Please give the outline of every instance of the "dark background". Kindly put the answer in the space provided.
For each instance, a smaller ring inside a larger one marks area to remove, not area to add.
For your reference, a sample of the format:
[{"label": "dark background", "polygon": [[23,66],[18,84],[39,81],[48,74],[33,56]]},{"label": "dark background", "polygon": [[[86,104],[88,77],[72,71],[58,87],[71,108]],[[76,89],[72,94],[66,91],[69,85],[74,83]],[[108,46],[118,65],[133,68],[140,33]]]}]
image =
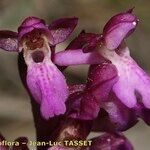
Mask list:
[{"label": "dark background", "polygon": [[[119,12],[128,10],[130,8],[135,7],[134,13],[139,17],[140,21],[139,25],[136,31],[127,41],[128,44],[131,50],[131,54],[140,65],[148,72],[150,72],[150,41],[150,1],[146,0],[126,0],[122,1],[118,0],[12,0],[0,0],[0,29],[9,29],[17,31],[17,28],[23,20],[25,18],[29,16],[36,16],[45,19],[48,25],[52,21],[59,18],[63,17],[67,17],[76,16],[79,18],[79,23],[73,35],[64,43],[59,45],[56,49],[61,49],[65,48],[69,41],[75,36],[83,29],[87,30],[89,32],[93,32],[97,33],[102,31],[103,27],[108,19],[113,15]],[[0,51],[0,131],[7,139],[11,141],[15,138],[22,135],[28,136],[30,140],[34,140],[34,136],[35,137],[29,98],[25,90],[22,85],[18,74],[17,65],[17,54],[8,52]],[[139,124],[129,130],[126,134],[133,143],[136,150],[149,150],[149,145],[150,131],[148,127],[141,121]],[[84,82],[86,78],[87,66],[81,66],[79,67],[73,67],[67,70],[69,74],[69,82]]]}]

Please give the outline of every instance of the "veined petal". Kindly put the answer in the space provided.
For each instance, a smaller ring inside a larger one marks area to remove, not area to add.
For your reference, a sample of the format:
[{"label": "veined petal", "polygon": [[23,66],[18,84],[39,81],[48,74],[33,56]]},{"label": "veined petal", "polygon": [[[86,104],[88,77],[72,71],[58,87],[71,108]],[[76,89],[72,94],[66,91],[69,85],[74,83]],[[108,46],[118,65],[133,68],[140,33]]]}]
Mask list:
[{"label": "veined petal", "polygon": [[123,40],[124,39],[132,33],[135,29],[138,23],[138,20],[136,16],[131,13],[131,11],[129,11],[127,12],[118,14],[112,17],[105,26],[103,32],[104,43],[107,48],[111,50],[113,50],[117,48],[121,43]]},{"label": "veined petal", "polygon": [[5,30],[1,30],[0,33],[0,48],[1,48],[7,51],[14,52],[18,52],[19,48],[18,50],[18,34],[16,32]]},{"label": "veined petal", "polygon": [[100,56],[97,52],[89,53],[83,53],[82,49],[77,49],[75,50],[69,50],[63,51],[56,53],[54,59],[54,63],[60,66],[78,65],[85,64],[98,64],[104,61],[104,58]]},{"label": "veined petal", "polygon": [[60,43],[66,40],[70,35],[72,33],[78,22],[78,18],[74,17],[72,18],[62,18],[54,21],[49,25],[49,29],[53,38],[54,42],[53,40],[53,45],[59,44]]},{"label": "veined petal", "polygon": [[45,63],[35,63],[31,65],[28,66],[27,77],[27,84],[30,91],[33,96],[38,103],[40,104],[41,108],[41,112],[44,118],[47,119],[56,115],[64,114],[66,110],[65,103],[66,100],[68,96],[68,90],[64,75],[57,69],[57,67],[52,63],[48,63],[43,62]]},{"label": "veined petal", "polygon": [[150,92],[150,78],[138,65],[134,60],[130,57],[129,50],[125,45],[121,45],[119,49],[120,54],[117,54],[115,51],[111,51],[107,49],[103,50],[101,48],[101,52],[102,56],[110,60],[116,67],[118,71],[119,81],[114,84],[113,89],[113,90],[119,99],[127,106],[131,108],[136,106],[137,100],[135,93],[136,92],[138,92],[142,97],[142,101],[145,106],[145,107],[150,108],[150,102],[149,98]]}]

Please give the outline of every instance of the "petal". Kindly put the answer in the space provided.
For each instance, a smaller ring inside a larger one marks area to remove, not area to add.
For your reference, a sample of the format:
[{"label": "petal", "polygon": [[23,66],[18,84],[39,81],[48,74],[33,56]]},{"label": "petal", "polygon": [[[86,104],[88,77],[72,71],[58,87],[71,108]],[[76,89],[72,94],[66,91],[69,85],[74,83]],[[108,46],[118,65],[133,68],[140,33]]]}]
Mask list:
[{"label": "petal", "polygon": [[57,69],[57,68],[54,64],[50,63],[36,63],[28,66],[27,77],[27,84],[31,93],[37,102],[40,104],[41,108],[41,112],[44,118],[47,119],[56,115],[64,114],[66,110],[65,103],[66,100],[68,96],[68,90],[64,75]]},{"label": "petal", "polygon": [[85,116],[84,119],[88,119],[92,120],[96,118],[98,115],[102,102],[107,100],[110,92],[113,86],[116,82],[118,80],[117,75],[116,68],[110,63],[106,62],[100,65],[92,65],[89,70],[89,72],[87,84],[84,94],[84,95],[81,101],[81,113],[80,111],[81,116]]},{"label": "petal", "polygon": [[104,61],[104,57],[103,59],[97,52],[89,53],[83,53],[82,49],[78,49],[74,50],[69,50],[63,51],[56,53],[54,59],[54,63],[60,66],[67,66],[74,65],[89,64],[98,64]]},{"label": "petal", "polygon": [[[98,105],[96,100],[95,100],[94,96],[93,96],[89,93],[87,92],[89,91],[85,91],[85,85],[74,85],[74,86],[70,88],[70,93],[67,103],[67,111],[66,115],[72,118],[85,120],[91,120],[96,117],[99,111],[99,105],[97,108],[97,104]],[[87,102],[90,101],[90,103],[87,103],[86,108],[81,106],[81,103],[85,98]],[[73,88],[73,92],[72,90]]]},{"label": "petal", "polygon": [[109,95],[109,93],[113,86],[117,80],[117,74],[115,66],[113,65],[109,62],[106,62],[100,65],[94,65],[90,67],[87,84],[86,88],[81,92],[73,95],[74,103],[74,113],[71,114],[72,117],[86,120],[91,120],[95,119],[98,115],[102,102],[107,100]]},{"label": "petal", "polygon": [[117,77],[117,70],[115,66],[109,61],[105,59],[106,60],[102,63],[97,65],[91,65],[89,69],[88,76],[87,86],[88,88],[98,85],[99,87],[99,85],[104,83],[106,80],[106,82],[112,79],[113,78]]},{"label": "petal", "polygon": [[127,12],[118,14],[112,17],[107,23],[104,28],[103,32],[103,36],[105,45],[108,49],[113,50],[117,48],[121,43],[123,40],[124,39],[132,33],[135,29],[138,23],[138,21],[137,17],[132,14],[131,11],[129,11]]},{"label": "petal", "polygon": [[64,41],[68,38],[73,31],[76,26],[78,22],[78,18],[74,17],[72,18],[62,18],[54,21],[49,25],[49,29],[53,37],[54,41],[53,40],[53,45],[55,45]]},{"label": "petal", "polygon": [[87,88],[100,103],[107,100],[109,93],[113,86],[118,80],[117,71],[115,66],[110,63],[112,62],[106,61],[104,63],[97,65],[92,65],[89,70],[88,78],[87,83]]},{"label": "petal", "polygon": [[48,40],[52,40],[50,42],[54,41],[53,40],[51,36],[47,26],[46,27],[45,21],[39,18],[35,17],[29,17],[25,19],[22,23],[18,29],[19,36],[19,40],[20,40],[30,32],[34,30],[39,30],[50,39]]},{"label": "petal", "polygon": [[114,134],[116,133],[112,134],[114,133],[110,134],[112,133],[106,133],[102,135],[93,139],[92,140],[92,145],[88,148],[86,149],[89,150],[133,150],[133,147],[126,137],[121,134],[118,133]]},{"label": "petal", "polygon": [[[65,50],[66,50],[65,52],[63,51],[56,54],[54,62],[60,66],[63,66],[64,64],[64,67],[58,67],[62,70],[66,69],[65,65],[66,66],[71,65],[90,64],[96,64],[104,61],[104,58],[100,56],[97,56],[97,52],[96,51],[99,46],[99,45],[101,42],[102,38],[100,34],[86,33],[84,32],[86,31],[82,31],[68,46]],[[84,52],[91,52],[89,51],[94,51],[93,53],[87,53],[87,54]],[[69,59],[66,59],[67,58]]]},{"label": "petal", "polygon": [[1,48],[7,51],[14,52],[18,52],[18,34],[16,32],[5,30],[1,30],[0,33],[0,48]]},{"label": "petal", "polygon": [[135,93],[136,90],[141,94],[142,98],[142,102],[144,103],[145,107],[150,108],[150,102],[149,98],[150,92],[150,78],[137,64],[131,57],[126,58],[121,61],[123,62],[117,62],[117,67],[119,75],[119,79],[117,83],[114,85],[113,89],[114,91],[117,95],[121,101],[129,107],[134,107],[136,104],[137,103],[137,99]]},{"label": "petal", "polygon": [[81,49],[85,52],[88,52],[96,50],[98,48],[102,41],[102,35],[100,34],[89,33],[85,33],[84,29],[69,45],[67,48],[67,50],[70,49],[74,50],[75,49]]},{"label": "petal", "polygon": [[118,54],[116,52],[105,49],[105,55],[101,50],[103,57],[104,57],[108,59],[116,66],[118,73],[119,79],[113,87],[113,90],[119,99],[127,106],[131,108],[135,107],[137,102],[137,98],[135,94],[136,90],[142,97],[142,102],[144,103],[145,107],[150,108],[150,102],[149,98],[150,92],[150,78],[138,65],[134,60],[130,57],[129,50],[125,45],[121,45],[119,49],[119,51],[122,53]]},{"label": "petal", "polygon": [[98,114],[100,109],[99,104],[95,98],[90,93],[83,91],[81,92],[77,92],[69,96],[68,100],[69,102],[67,103],[69,103],[66,115],[72,118],[84,120],[93,120],[93,118],[95,118]]},{"label": "petal", "polygon": [[109,99],[109,101],[103,103],[101,107],[100,113],[97,119],[94,121],[93,130],[100,131],[114,132],[119,131],[124,131],[130,128],[135,125],[138,121],[136,111],[133,109],[131,109],[126,106],[122,103],[121,103],[119,99],[118,100],[114,93],[111,93]]},{"label": "petal", "polygon": [[105,102],[105,103],[103,107],[105,109],[109,116],[110,120],[110,122],[114,125],[116,129],[120,131],[124,131],[130,128],[135,125],[138,121],[137,119],[136,112],[134,110],[127,107],[123,104],[120,101],[115,95],[111,95],[110,100],[109,102]]}]

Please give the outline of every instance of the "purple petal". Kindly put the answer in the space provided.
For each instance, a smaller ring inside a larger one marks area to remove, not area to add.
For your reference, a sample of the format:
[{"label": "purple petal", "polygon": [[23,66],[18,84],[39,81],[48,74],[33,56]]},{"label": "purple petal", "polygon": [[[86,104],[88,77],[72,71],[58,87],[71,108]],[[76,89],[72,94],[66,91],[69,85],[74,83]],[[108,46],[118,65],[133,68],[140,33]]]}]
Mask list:
[{"label": "purple petal", "polygon": [[0,48],[1,48],[7,51],[14,52],[18,52],[18,34],[16,32],[5,30],[1,30],[0,33]]},{"label": "purple petal", "polygon": [[64,41],[68,38],[73,31],[77,24],[78,20],[78,18],[74,17],[72,18],[63,18],[56,20],[49,25],[49,29],[53,37],[54,41],[53,40],[53,45],[55,45]]},{"label": "purple petal", "polygon": [[87,86],[88,88],[92,87],[96,85],[102,84],[104,81],[108,81],[117,76],[117,71],[115,66],[109,61],[105,59],[105,62],[102,63],[97,65],[91,65],[89,69],[88,76]]},{"label": "purple petal", "polygon": [[88,120],[93,120],[93,118],[97,117],[98,114],[100,109],[98,101],[93,97],[95,96],[91,96],[93,95],[87,92],[83,91],[81,92],[77,92],[71,95],[70,94],[69,101],[70,103],[69,108],[67,114],[69,117],[77,119]]},{"label": "purple petal", "polygon": [[92,91],[92,93],[96,99],[100,100],[101,102],[107,100],[109,93],[112,88],[112,86],[116,83],[118,79],[116,67],[112,64],[111,63],[111,62],[104,60],[106,61],[101,64],[97,65],[92,65],[89,70],[87,85],[87,90],[88,88],[91,93]]},{"label": "purple petal", "polygon": [[[97,108],[97,104],[98,105],[96,100],[95,99],[92,95],[93,94],[91,94],[86,91],[85,90],[85,85],[74,85],[74,86],[70,88],[70,93],[67,103],[67,111],[66,115],[72,118],[87,120],[91,120],[96,117],[99,111],[99,105]],[[87,104],[85,109],[82,109],[85,107],[81,107],[81,100],[82,102],[85,98],[88,102],[89,101],[91,102]],[[95,111],[92,110],[94,109]]]},{"label": "purple petal", "polygon": [[77,36],[79,37],[77,37],[71,42],[67,48],[67,50],[70,49],[74,50],[77,49],[81,49],[85,52],[88,52],[96,50],[98,48],[102,41],[102,35],[98,34],[90,33],[85,33],[85,31],[83,31]]},{"label": "purple petal", "polygon": [[117,75],[116,68],[111,63],[107,62],[106,62],[99,65],[94,65],[90,67],[89,72],[88,78],[87,85],[84,95],[84,96],[81,101],[81,112],[80,112],[82,116],[87,116],[85,117],[92,120],[97,117],[101,106],[102,102],[107,100],[110,92],[113,86],[116,82],[118,80]]},{"label": "purple petal", "polygon": [[45,23],[45,21],[39,18],[35,17],[29,17],[25,19],[22,23],[18,29],[19,37],[19,39],[23,38],[28,33],[34,30],[39,30],[45,33],[49,38],[50,39],[51,39],[50,34],[48,28]]},{"label": "purple petal", "polygon": [[103,32],[103,36],[105,45],[108,49],[113,50],[117,48],[121,43],[123,40],[124,39],[132,33],[135,29],[138,23],[138,21],[137,17],[130,12],[124,12],[126,13],[121,13],[114,16],[108,21],[104,28]]},{"label": "purple petal", "polygon": [[114,65],[113,66],[110,62],[106,62],[100,65],[94,65],[90,67],[88,78],[87,85],[85,89],[79,93],[74,94],[73,98],[75,102],[76,101],[78,102],[73,105],[74,107],[74,113],[71,114],[71,117],[76,118],[78,118],[86,120],[91,120],[95,119],[98,115],[102,102],[107,100],[109,95],[109,93],[113,86],[116,82],[118,80],[117,75],[116,69]]},{"label": "purple petal", "polygon": [[[100,34],[86,33],[84,32],[86,31],[82,31],[68,46],[65,50],[66,50],[65,52],[61,52],[57,53],[55,57],[56,57],[54,61],[55,61],[55,63],[64,67],[58,67],[62,70],[63,70],[67,67],[64,66],[72,65],[89,64],[96,64],[104,61],[104,58],[100,56],[97,56],[97,52],[96,51],[100,44],[102,39],[101,35]],[[90,52],[90,51],[94,51],[96,52],[90,53],[85,54],[87,53],[86,52]],[[82,51],[81,50],[82,48]],[[69,52],[66,52],[67,51]],[[66,59],[67,58],[69,59]]]},{"label": "purple petal", "polygon": [[97,119],[94,121],[93,130],[100,131],[114,132],[115,131],[124,131],[130,128],[136,124],[138,122],[135,110],[133,109],[128,108],[128,107],[121,103],[119,99],[112,93],[111,92],[109,99],[109,101],[103,103],[101,107],[100,113]]},{"label": "purple petal", "polygon": [[129,50],[124,44],[122,45],[121,45],[118,51],[119,51],[119,55],[117,52],[108,50],[109,49],[101,49],[100,51],[101,55],[109,60],[116,66],[118,73],[119,79],[113,87],[113,90],[118,98],[127,106],[131,108],[135,107],[137,102],[137,99],[135,94],[136,90],[142,97],[142,101],[145,106],[145,107],[150,108],[150,103],[149,99],[150,91],[150,78],[138,65],[130,56],[129,51]]},{"label": "purple petal", "polygon": [[89,150],[131,150],[135,149],[133,147],[126,137],[121,134],[116,134],[118,133],[114,134],[106,133],[102,135],[93,139],[92,140],[92,145],[88,148],[86,149]]},{"label": "purple petal", "polygon": [[89,53],[83,53],[82,49],[77,49],[75,50],[69,50],[63,51],[56,53],[54,59],[54,63],[60,66],[78,65],[85,64],[98,64],[104,61],[104,57],[103,59],[97,52]]},{"label": "purple petal", "polygon": [[41,112],[44,118],[47,119],[56,115],[64,114],[66,110],[65,103],[66,100],[68,96],[68,90],[65,78],[62,74],[57,68],[54,64],[50,63],[37,63],[29,65],[27,75],[27,84],[31,93],[37,102],[40,104],[41,108]]},{"label": "purple petal", "polygon": [[103,107],[108,114],[109,116],[110,122],[115,126],[116,130],[123,131],[124,131],[130,128],[135,125],[138,121],[137,119],[136,112],[135,113],[134,109],[131,109],[127,107],[123,104],[120,101],[114,94],[112,94],[109,99],[111,100],[109,102],[105,102],[103,106]]}]

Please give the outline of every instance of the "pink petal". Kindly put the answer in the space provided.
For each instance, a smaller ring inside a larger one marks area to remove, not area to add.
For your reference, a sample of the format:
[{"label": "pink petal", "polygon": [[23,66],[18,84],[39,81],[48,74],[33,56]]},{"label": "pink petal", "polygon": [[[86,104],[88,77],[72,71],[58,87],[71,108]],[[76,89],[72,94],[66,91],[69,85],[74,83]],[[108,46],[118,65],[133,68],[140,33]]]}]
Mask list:
[{"label": "pink petal", "polygon": [[123,40],[124,39],[132,33],[135,29],[138,23],[138,20],[136,16],[131,13],[131,11],[129,11],[127,12],[118,14],[112,17],[107,23],[104,28],[103,33],[105,45],[108,49],[113,50],[117,48],[121,43]]},{"label": "pink petal", "polygon": [[41,112],[44,118],[47,119],[56,115],[64,114],[66,110],[65,103],[66,100],[68,96],[68,90],[64,75],[57,69],[57,67],[52,63],[47,63],[43,62],[45,63],[35,63],[31,65],[28,66],[27,77],[27,84],[31,93],[35,99],[41,106]]},{"label": "pink petal", "polygon": [[121,45],[123,46],[120,46],[119,51],[121,53],[117,54],[116,52],[105,49],[105,53],[102,52],[102,55],[111,61],[116,67],[118,71],[119,80],[118,81],[113,87],[113,90],[116,94],[119,99],[126,105],[131,108],[136,106],[137,100],[135,93],[137,91],[142,97],[142,102],[144,103],[145,107],[150,108],[150,97],[149,99],[150,91],[150,78],[138,65],[134,60],[130,57],[129,50],[125,45]]},{"label": "pink petal", "polygon": [[18,52],[18,34],[16,32],[5,30],[1,30],[0,33],[0,48],[1,48],[7,51],[14,52]]},{"label": "pink petal", "polygon": [[78,65],[83,64],[98,64],[103,61],[104,61],[104,57],[103,59],[97,52],[89,53],[83,53],[82,49],[78,49],[76,50],[68,50],[59,52],[55,54],[54,63],[60,66]]},{"label": "pink petal", "polygon": [[22,23],[19,27],[18,30],[19,35],[19,39],[20,39],[28,33],[35,29],[47,30],[47,33],[48,31],[49,33],[48,28],[46,25],[44,20],[36,17],[31,16],[33,17],[27,17]]},{"label": "pink petal", "polygon": [[73,31],[76,26],[78,22],[78,18],[74,17],[72,18],[63,18],[56,20],[49,25],[49,29],[53,37],[53,45],[55,45],[64,41],[68,38]]}]

